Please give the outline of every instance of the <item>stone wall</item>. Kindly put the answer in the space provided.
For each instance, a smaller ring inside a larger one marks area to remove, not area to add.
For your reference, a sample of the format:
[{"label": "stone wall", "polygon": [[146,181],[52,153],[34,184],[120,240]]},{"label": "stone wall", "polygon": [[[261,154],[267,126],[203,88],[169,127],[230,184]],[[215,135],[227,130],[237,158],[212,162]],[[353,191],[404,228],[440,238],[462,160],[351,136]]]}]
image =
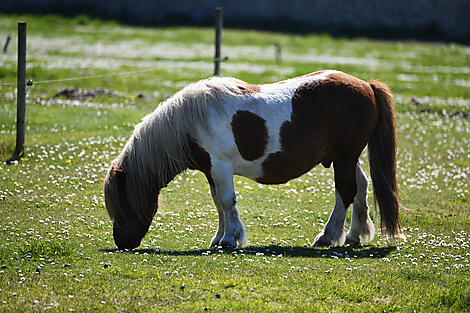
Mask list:
[{"label": "stone wall", "polygon": [[221,6],[224,10],[224,25],[231,27],[265,29],[301,33],[320,31],[341,35],[355,35],[388,38],[411,38],[435,40],[452,40],[470,43],[470,0],[239,0],[235,1],[193,0],[40,0],[0,0],[0,12],[11,13],[55,13],[67,16],[84,14],[105,19],[111,19],[135,25],[212,25],[214,18],[214,7]]}]

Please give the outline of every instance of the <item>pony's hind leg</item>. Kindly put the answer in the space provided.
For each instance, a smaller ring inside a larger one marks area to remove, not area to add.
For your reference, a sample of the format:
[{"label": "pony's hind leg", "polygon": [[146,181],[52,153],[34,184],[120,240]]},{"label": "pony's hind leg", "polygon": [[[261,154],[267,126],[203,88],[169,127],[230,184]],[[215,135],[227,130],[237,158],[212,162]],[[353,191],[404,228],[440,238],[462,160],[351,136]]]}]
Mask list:
[{"label": "pony's hind leg", "polygon": [[219,162],[216,160],[212,160],[211,178],[212,178],[214,187],[211,187],[211,192],[218,210],[219,216],[219,227],[217,233],[211,242],[211,246],[219,246],[234,248],[244,244],[246,237],[245,228],[239,217],[238,211],[236,205],[236,197],[233,182],[233,174],[231,165],[223,162]]},{"label": "pony's hind leg", "polygon": [[340,246],[344,244],[345,240],[344,222],[345,222],[347,210],[349,206],[352,202],[356,192],[355,171],[355,162],[353,166],[349,164],[341,165],[343,164],[334,163],[335,175],[335,206],[322,232],[318,234],[314,242],[314,246],[320,247],[327,246]]},{"label": "pony's hind leg", "polygon": [[357,162],[356,171],[356,178],[357,190],[352,209],[351,223],[350,228],[346,236],[346,244],[356,245],[360,244],[361,240],[364,242],[372,241],[375,231],[374,225],[368,214],[369,210],[367,203],[367,190],[368,182],[366,177],[359,164]]},{"label": "pony's hind leg", "polygon": [[325,227],[316,237],[314,242],[314,246],[319,247],[339,246],[344,244],[345,238],[344,227],[344,223],[346,216],[347,209],[338,190],[336,188],[335,193],[335,205],[333,211],[330,216]]}]

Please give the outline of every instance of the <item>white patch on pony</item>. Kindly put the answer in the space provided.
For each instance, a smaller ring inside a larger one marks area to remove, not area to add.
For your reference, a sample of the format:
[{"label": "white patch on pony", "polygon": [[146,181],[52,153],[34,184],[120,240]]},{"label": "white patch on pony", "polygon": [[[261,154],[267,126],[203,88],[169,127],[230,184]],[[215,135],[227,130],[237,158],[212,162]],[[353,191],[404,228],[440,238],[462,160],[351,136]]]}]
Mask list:
[{"label": "white patch on pony", "polygon": [[354,201],[352,211],[350,230],[348,232],[346,236],[346,243],[356,245],[362,241],[365,242],[371,241],[374,237],[375,230],[373,222],[369,216],[369,209],[367,205],[367,191],[368,181],[363,171],[357,162],[356,171],[356,178],[357,192]]},{"label": "white patch on pony", "polygon": [[335,193],[335,206],[331,214],[323,231],[318,234],[314,242],[314,246],[340,246],[344,244],[345,240],[344,223],[346,218],[347,208],[345,208],[343,201],[340,194],[336,188]]}]

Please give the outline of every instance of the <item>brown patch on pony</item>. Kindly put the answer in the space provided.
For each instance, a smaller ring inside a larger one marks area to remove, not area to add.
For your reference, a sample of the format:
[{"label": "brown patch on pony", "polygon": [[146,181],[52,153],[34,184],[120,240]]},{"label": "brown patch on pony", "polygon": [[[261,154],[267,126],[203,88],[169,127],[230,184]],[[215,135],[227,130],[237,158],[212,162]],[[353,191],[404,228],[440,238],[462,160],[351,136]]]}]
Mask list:
[{"label": "brown patch on pony", "polygon": [[[121,216],[123,208],[122,207],[122,201],[126,206],[129,202],[127,198],[126,187],[126,177],[127,159],[128,157],[126,152],[121,159],[117,159],[113,160],[106,176],[104,180],[104,192],[105,196],[106,208],[111,219],[115,220],[116,216]],[[120,201],[116,201],[117,198]]]},{"label": "brown patch on pony", "polygon": [[234,92],[244,95],[248,95],[253,94],[260,92],[261,89],[259,85],[257,85],[249,84],[243,81],[239,80],[236,81],[240,84],[235,87],[237,88]]},{"label": "brown patch on pony", "polygon": [[215,192],[215,184],[210,173],[212,166],[211,161],[210,154],[197,143],[192,137],[188,135],[189,139],[188,138],[190,152],[191,156],[190,157],[191,160],[188,166],[189,169],[196,169],[204,173],[211,188],[211,192]]},{"label": "brown patch on pony", "polygon": [[331,166],[332,160],[331,156],[328,152],[320,161],[320,162],[325,168],[329,168]]},{"label": "brown patch on pony", "polygon": [[[347,207],[352,201],[356,191],[354,171],[357,159],[367,143],[377,123],[377,112],[374,95],[372,89],[368,83],[349,75],[340,73],[335,73],[322,80],[306,83],[298,87],[292,99],[292,111],[291,120],[283,123],[280,130],[281,151],[271,154],[263,163],[263,176],[256,180],[261,183],[270,184],[284,183],[305,173],[320,162],[325,166],[329,166],[333,162],[335,169],[335,179],[342,198]],[[308,75],[319,75],[319,71]]]},{"label": "brown patch on pony", "polygon": [[124,215],[123,208],[130,206],[127,197],[126,186],[127,182],[125,170],[117,165],[118,161],[114,160],[111,164],[111,166],[108,172],[104,181],[104,192],[105,196],[106,208],[111,219],[115,221],[119,219]]},{"label": "brown patch on pony", "polygon": [[236,144],[241,155],[245,160],[252,161],[257,159],[264,155],[265,150],[268,140],[268,131],[266,127],[266,121],[259,116],[251,112],[243,110],[239,110],[233,115],[231,125]]},{"label": "brown patch on pony", "polygon": [[[136,189],[133,185],[131,168],[129,166],[127,152],[119,158],[113,161],[106,177],[104,189],[106,208],[113,222],[113,236],[116,246],[120,249],[130,249],[138,247],[149,228],[152,219],[157,209],[157,199],[150,197],[142,200],[136,205],[135,197],[138,195],[132,193]],[[153,208],[152,212],[138,212],[142,205],[146,208]],[[159,187],[156,194],[156,198],[160,190]]]},{"label": "brown patch on pony", "polygon": [[208,175],[210,173],[212,165],[211,160],[209,153],[200,146],[193,138],[188,135],[189,149],[190,156],[189,159],[191,160],[188,166],[191,169],[196,169]]}]

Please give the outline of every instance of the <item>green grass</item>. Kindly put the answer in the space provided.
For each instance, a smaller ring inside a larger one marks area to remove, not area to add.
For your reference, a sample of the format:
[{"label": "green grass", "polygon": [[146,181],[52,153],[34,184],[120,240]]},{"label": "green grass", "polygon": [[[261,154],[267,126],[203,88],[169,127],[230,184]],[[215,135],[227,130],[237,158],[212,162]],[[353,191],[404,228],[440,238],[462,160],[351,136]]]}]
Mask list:
[{"label": "green grass", "polygon": [[[28,88],[26,155],[17,165],[0,164],[0,311],[222,311],[338,311],[454,312],[470,310],[470,206],[469,202],[470,152],[470,86],[470,47],[460,45],[333,38],[319,34],[301,36],[226,29],[223,35],[223,54],[231,58],[221,66],[223,74],[237,77],[252,83],[267,83],[326,68],[339,69],[364,79],[379,78],[391,87],[397,99],[398,172],[405,240],[390,245],[379,233],[371,243],[359,248],[346,247],[326,249],[311,248],[314,238],[323,227],[334,204],[333,170],[319,167],[286,185],[262,186],[241,177],[235,177],[238,204],[250,241],[239,251],[206,250],[217,226],[217,216],[204,175],[191,171],[177,177],[161,194],[160,210],[139,250],[125,252],[114,250],[112,226],[106,213],[102,192],[102,180],[110,162],[121,150],[136,122],[184,85],[212,75],[213,30],[205,28],[134,28],[82,17],[74,18],[0,15],[0,37],[15,34],[17,20],[28,21],[28,78],[37,81],[132,71],[136,73],[52,83],[38,83]],[[9,52],[0,56],[0,160],[7,160],[14,150],[16,106],[14,97],[16,74],[16,41],[13,37]],[[72,100],[52,97],[62,88],[90,88],[103,87],[118,92],[120,96]],[[283,63],[274,61],[274,43],[282,45]],[[360,161],[369,172],[365,152]],[[371,212],[377,226],[379,218]]]}]

